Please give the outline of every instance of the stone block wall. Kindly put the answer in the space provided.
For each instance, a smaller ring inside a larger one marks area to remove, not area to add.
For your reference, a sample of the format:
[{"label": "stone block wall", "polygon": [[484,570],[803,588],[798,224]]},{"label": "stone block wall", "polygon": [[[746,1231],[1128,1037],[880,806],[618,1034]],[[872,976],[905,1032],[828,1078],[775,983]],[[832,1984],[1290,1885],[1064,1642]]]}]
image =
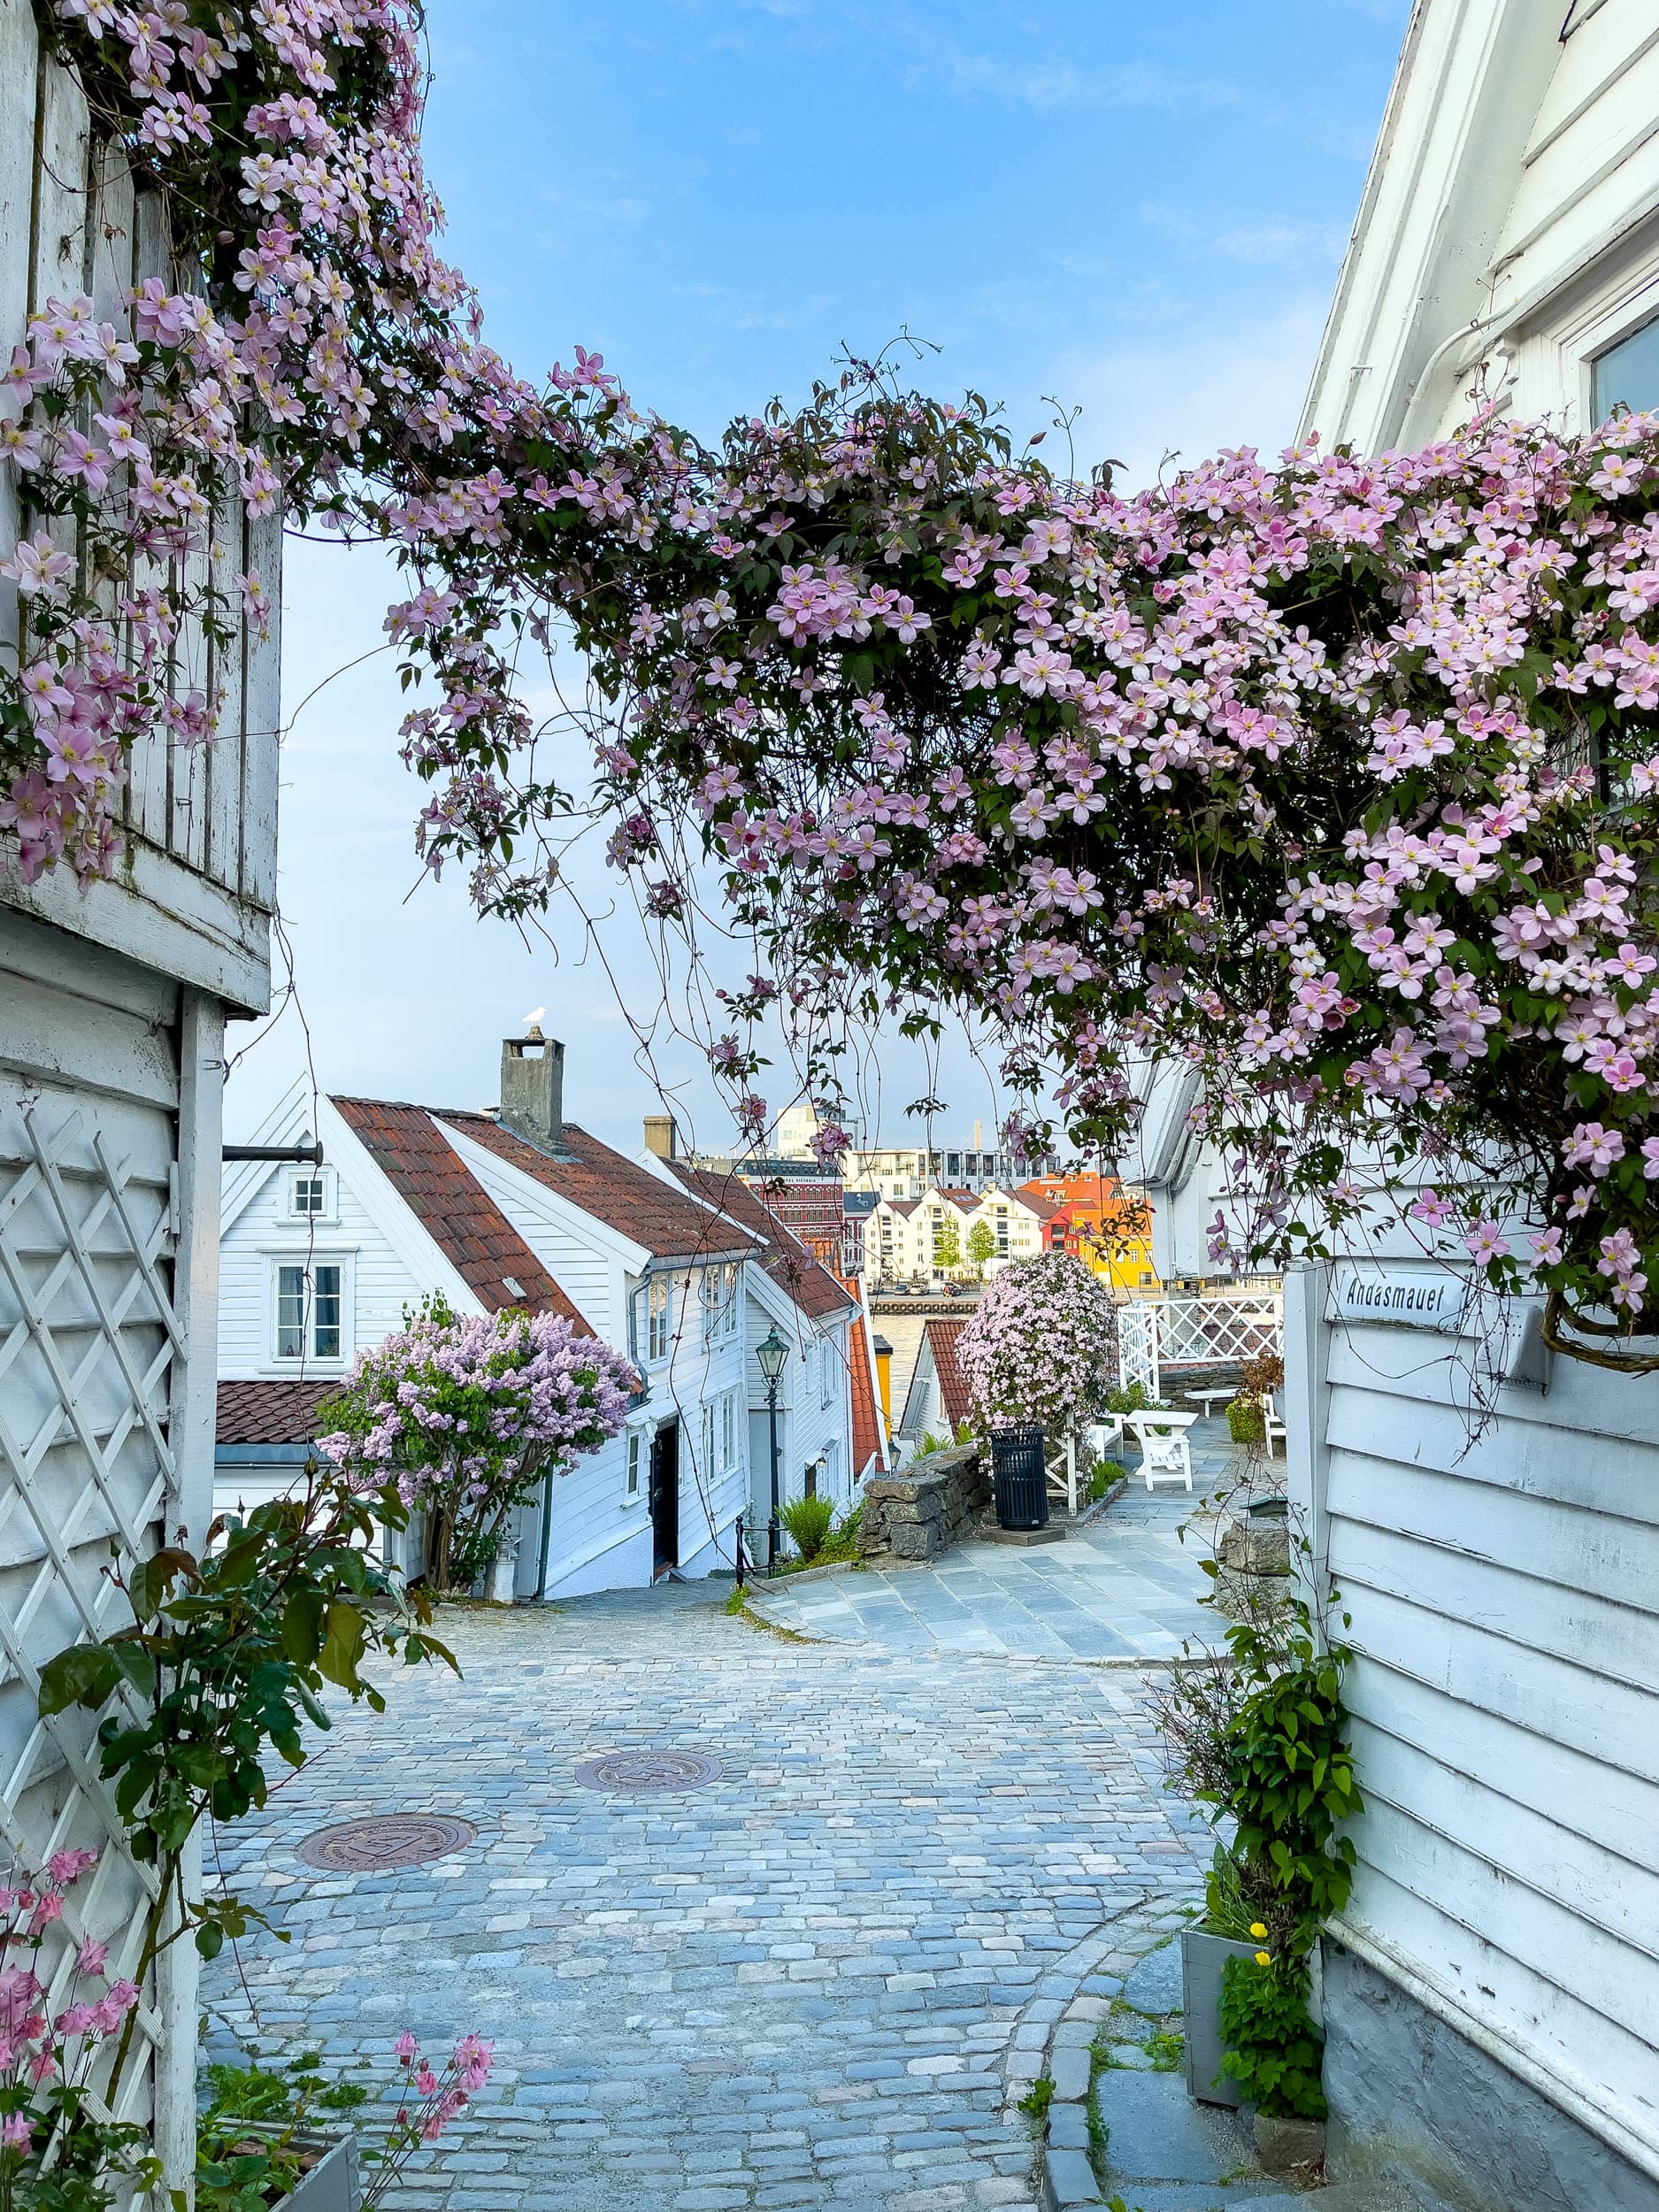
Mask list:
[{"label": "stone block wall", "polygon": [[860,1548],[866,1555],[885,1555],[899,1560],[928,1561],[966,1537],[992,1504],[988,1459],[982,1464],[979,1445],[972,1443],[923,1455],[896,1474],[873,1476],[864,1485]]}]

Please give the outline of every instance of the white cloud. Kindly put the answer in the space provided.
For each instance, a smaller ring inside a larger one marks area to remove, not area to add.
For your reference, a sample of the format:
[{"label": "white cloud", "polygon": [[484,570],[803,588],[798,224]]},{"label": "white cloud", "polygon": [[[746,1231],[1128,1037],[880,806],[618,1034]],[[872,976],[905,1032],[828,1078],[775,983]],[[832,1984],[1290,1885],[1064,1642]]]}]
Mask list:
[{"label": "white cloud", "polygon": [[1331,267],[1340,262],[1348,233],[1338,222],[1273,217],[1218,219],[1196,213],[1156,201],[1141,207],[1142,220],[1173,244],[1242,264],[1287,268]]},{"label": "white cloud", "polygon": [[1183,332],[1123,344],[1098,356],[1073,355],[1058,365],[1054,388],[1084,408],[1077,430],[1080,458],[1115,457],[1123,463],[1118,488],[1133,489],[1155,480],[1166,454],[1179,449],[1183,465],[1195,464],[1225,447],[1256,446],[1270,458],[1291,440],[1324,326],[1327,301],[1322,294],[1293,299],[1273,313],[1229,322],[1194,321]]},{"label": "white cloud", "polygon": [[987,95],[1042,111],[1064,108],[1103,109],[1159,108],[1179,113],[1235,104],[1241,96],[1237,88],[1219,80],[1182,76],[1144,63],[1132,63],[1108,71],[1087,71],[1059,57],[1019,63],[1005,56],[944,52],[917,65],[912,73],[958,96]]}]

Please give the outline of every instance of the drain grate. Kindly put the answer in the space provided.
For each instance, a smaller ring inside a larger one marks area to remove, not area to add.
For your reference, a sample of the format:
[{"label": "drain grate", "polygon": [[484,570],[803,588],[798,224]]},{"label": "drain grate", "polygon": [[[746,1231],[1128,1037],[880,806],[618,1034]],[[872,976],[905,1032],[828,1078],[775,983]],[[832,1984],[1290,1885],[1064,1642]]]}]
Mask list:
[{"label": "drain grate", "polygon": [[663,1749],[616,1752],[599,1755],[579,1763],[573,1776],[580,1786],[613,1794],[671,1793],[702,1788],[722,1778],[724,1770],[719,1762],[701,1754]]},{"label": "drain grate", "polygon": [[309,1864],[325,1871],[351,1873],[392,1870],[424,1863],[444,1856],[471,1842],[478,1832],[472,1824],[457,1816],[426,1812],[363,1817],[316,1832],[299,1847],[299,1856]]}]

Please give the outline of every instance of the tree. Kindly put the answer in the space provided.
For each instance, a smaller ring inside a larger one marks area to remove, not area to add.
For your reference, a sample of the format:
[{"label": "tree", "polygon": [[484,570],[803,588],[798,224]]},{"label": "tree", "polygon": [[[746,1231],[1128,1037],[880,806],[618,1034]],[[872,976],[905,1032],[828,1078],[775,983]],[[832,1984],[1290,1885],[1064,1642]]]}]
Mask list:
[{"label": "tree", "polygon": [[997,1249],[995,1236],[988,1223],[979,1218],[970,1226],[965,1249],[967,1260],[975,1267],[976,1276],[982,1279],[986,1263],[995,1256]]},{"label": "tree", "polygon": [[560,1474],[619,1431],[638,1376],[624,1357],[561,1316],[507,1310],[459,1320],[440,1295],[433,1295],[403,1329],[362,1356],[340,1392],[319,1408],[319,1423],[334,1425],[318,1446],[350,1479],[376,1486],[395,1481],[404,1505],[426,1514],[426,1570],[434,1588],[467,1588],[495,1556],[515,1505],[527,1502],[549,1466]]},{"label": "tree", "polygon": [[954,1212],[947,1211],[934,1220],[933,1230],[933,1264],[935,1271],[949,1274],[958,1269],[963,1262],[959,1226]]}]

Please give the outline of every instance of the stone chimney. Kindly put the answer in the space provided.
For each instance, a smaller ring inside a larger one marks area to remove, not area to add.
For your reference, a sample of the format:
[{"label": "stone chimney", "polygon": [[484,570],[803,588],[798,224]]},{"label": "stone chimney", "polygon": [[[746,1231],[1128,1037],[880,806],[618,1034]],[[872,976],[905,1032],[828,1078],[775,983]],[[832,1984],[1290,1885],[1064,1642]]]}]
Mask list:
[{"label": "stone chimney", "polygon": [[539,1149],[556,1157],[562,1155],[562,1101],[564,1044],[543,1037],[538,1022],[533,1019],[524,1038],[503,1039],[501,1061],[499,1118],[503,1125]]},{"label": "stone chimney", "polygon": [[643,1119],[644,1145],[647,1150],[661,1159],[672,1161],[678,1157],[678,1135],[676,1121],[672,1115],[665,1113],[646,1115]]}]

